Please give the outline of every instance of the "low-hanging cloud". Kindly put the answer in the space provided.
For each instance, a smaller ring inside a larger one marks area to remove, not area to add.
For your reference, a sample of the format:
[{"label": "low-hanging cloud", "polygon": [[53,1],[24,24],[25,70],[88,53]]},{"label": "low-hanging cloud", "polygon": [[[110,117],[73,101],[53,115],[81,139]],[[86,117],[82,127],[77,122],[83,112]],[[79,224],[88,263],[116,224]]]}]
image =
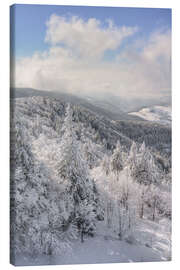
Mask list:
[{"label": "low-hanging cloud", "polygon": [[[118,96],[126,96],[140,98],[158,98],[164,95],[170,95],[171,87],[171,34],[170,30],[160,30],[153,33],[145,40],[136,40],[137,27],[128,27],[124,26],[120,27],[115,26],[111,19],[104,26],[97,19],[92,18],[87,21],[75,16],[68,18],[55,15],[52,15],[47,23],[47,29],[45,41],[50,44],[50,49],[46,51],[36,53],[31,57],[25,57],[20,59],[16,62],[15,77],[15,86],[22,87],[28,87],[45,90],[66,91],[71,93],[87,95],[106,94],[106,93]],[[114,58],[110,60],[105,60],[104,55],[110,50],[115,51]],[[134,37],[130,42],[126,42],[126,46],[121,47],[124,40]]]}]

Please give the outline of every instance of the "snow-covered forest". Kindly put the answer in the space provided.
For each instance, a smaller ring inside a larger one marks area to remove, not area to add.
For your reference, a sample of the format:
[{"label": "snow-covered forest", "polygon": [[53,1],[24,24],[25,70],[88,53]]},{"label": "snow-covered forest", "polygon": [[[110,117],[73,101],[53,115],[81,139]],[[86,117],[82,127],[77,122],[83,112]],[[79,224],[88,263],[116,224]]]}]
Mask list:
[{"label": "snow-covered forest", "polygon": [[11,115],[11,235],[11,262],[16,265],[90,263],[149,261],[171,260],[171,128],[158,124],[134,121],[113,121],[88,109],[53,98],[39,97],[12,98]]}]

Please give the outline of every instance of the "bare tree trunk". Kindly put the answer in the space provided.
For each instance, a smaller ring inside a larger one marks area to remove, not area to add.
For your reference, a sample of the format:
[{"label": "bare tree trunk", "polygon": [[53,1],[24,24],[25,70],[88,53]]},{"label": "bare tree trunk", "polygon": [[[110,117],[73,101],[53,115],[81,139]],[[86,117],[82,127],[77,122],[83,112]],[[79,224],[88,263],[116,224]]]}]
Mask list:
[{"label": "bare tree trunk", "polygon": [[143,218],[144,214],[144,203],[142,203],[141,206],[140,211],[140,215],[139,215],[141,219]]},{"label": "bare tree trunk", "polygon": [[109,229],[111,226],[111,205],[109,201],[107,204],[107,223]]},{"label": "bare tree trunk", "polygon": [[120,208],[119,210],[119,231],[118,235],[120,240],[122,240],[122,219],[120,211]]},{"label": "bare tree trunk", "polygon": [[83,231],[83,227],[81,230],[81,243],[85,242],[84,241],[84,237],[83,239],[84,234]]},{"label": "bare tree trunk", "polygon": [[153,205],[153,213],[152,220],[155,221],[155,217],[156,207],[156,198]]},{"label": "bare tree trunk", "polygon": [[141,219],[143,219],[144,213],[144,193],[145,193],[143,189],[141,196],[141,204],[140,211],[140,215],[139,215]]},{"label": "bare tree trunk", "polygon": [[131,229],[131,219],[130,212],[129,210],[128,216],[129,220],[128,224],[128,228]]}]

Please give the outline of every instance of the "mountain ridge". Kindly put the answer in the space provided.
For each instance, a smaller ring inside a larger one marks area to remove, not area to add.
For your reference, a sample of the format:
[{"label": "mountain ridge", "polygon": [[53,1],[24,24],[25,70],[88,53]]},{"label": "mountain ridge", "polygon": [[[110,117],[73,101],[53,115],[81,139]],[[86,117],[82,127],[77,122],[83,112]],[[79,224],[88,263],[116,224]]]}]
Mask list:
[{"label": "mountain ridge", "polygon": [[[119,107],[122,107],[123,109],[124,103],[128,103],[124,100],[120,101],[121,100],[116,101],[116,99],[111,97],[107,101],[103,96],[101,99],[94,97],[95,98],[85,97],[87,96],[82,97],[61,91],[57,92],[51,91],[37,90],[30,88],[11,88],[10,91],[10,97],[13,98],[29,97],[38,96],[45,96],[52,97],[58,99],[64,100],[65,102],[69,102],[76,105],[80,105],[86,108],[96,112],[101,115],[103,115],[107,117],[112,120],[132,120],[147,121],[135,115],[132,115],[128,114],[129,109],[124,111]],[[125,106],[130,106],[126,104],[125,104]],[[132,109],[131,107],[130,112]],[[116,104],[114,103],[117,102]],[[136,105],[135,108],[137,107]]]}]

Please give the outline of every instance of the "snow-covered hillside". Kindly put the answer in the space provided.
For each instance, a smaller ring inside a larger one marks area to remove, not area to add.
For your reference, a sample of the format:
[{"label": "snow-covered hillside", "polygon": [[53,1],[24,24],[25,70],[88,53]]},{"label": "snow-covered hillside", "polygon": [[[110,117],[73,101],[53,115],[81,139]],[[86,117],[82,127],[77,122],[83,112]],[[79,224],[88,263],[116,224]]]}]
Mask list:
[{"label": "snow-covered hillside", "polygon": [[[78,106],[47,97],[30,97],[28,98],[17,98],[11,107],[13,111],[11,122],[11,236],[11,262],[15,265],[91,263],[152,261],[171,260],[171,166],[168,162],[168,156],[162,156],[155,145],[154,151],[144,143],[135,142],[134,138],[139,138],[139,130],[143,130],[142,137],[149,133],[151,126],[156,144],[170,136],[164,126],[150,123],[143,128],[139,128],[138,123],[113,123],[108,119]],[[149,138],[148,143],[152,143],[153,139]]]},{"label": "snow-covered hillside", "polygon": [[132,112],[128,114],[133,115],[135,115],[149,121],[152,121],[157,122],[163,124],[171,124],[171,107],[169,106],[153,106],[155,107],[148,108],[144,108],[137,112]]},{"label": "snow-covered hillside", "polygon": [[170,232],[169,227],[170,225],[168,220],[164,220],[158,224],[147,220],[144,220],[136,227],[134,233],[138,237],[130,237],[123,241],[119,241],[119,239],[114,235],[112,231],[108,230],[104,222],[98,222],[96,232],[94,238],[86,238],[83,244],[78,240],[73,241],[71,249],[67,250],[61,256],[55,255],[54,257],[45,255],[37,258],[17,257],[17,265],[40,265],[45,264],[49,265],[56,264],[75,264],[110,263],[119,263],[146,262],[150,261],[154,262],[161,261],[167,261],[171,256],[171,251]]}]

